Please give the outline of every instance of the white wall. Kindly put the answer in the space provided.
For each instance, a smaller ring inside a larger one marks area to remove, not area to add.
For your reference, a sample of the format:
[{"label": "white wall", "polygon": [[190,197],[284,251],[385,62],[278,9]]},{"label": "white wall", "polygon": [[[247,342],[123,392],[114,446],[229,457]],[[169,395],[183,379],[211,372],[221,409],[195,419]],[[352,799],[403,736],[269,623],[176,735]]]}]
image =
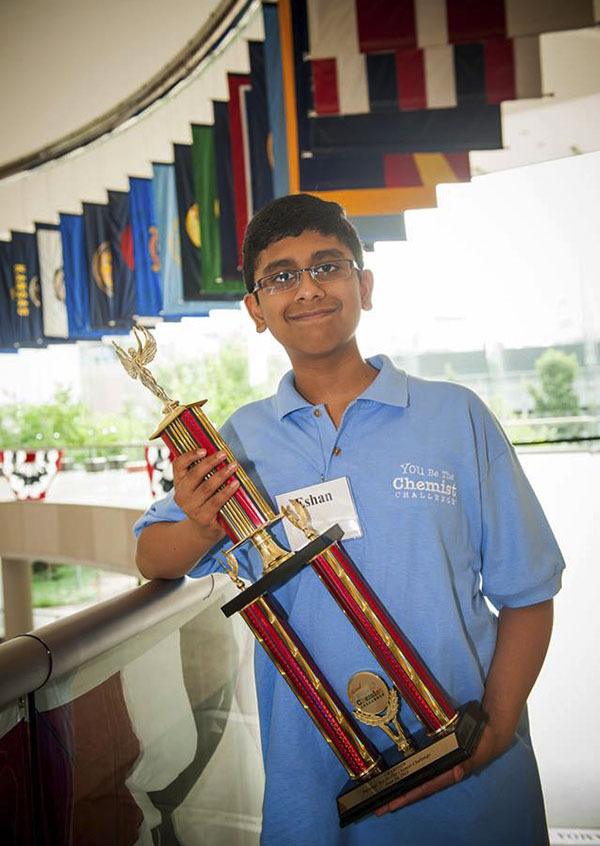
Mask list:
[{"label": "white wall", "polygon": [[221,0],[115,0],[3,0],[0,4],[0,112],[3,130],[0,134],[0,163],[4,163],[40,148],[89,122],[129,96],[172,59],[200,29]]}]

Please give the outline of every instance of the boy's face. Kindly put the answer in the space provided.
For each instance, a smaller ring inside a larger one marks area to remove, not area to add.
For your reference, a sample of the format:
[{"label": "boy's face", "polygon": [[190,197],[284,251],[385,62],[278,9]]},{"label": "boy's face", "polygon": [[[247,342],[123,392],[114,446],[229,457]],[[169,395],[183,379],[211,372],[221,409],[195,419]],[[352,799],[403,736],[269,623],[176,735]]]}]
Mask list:
[{"label": "boy's face", "polygon": [[[344,347],[353,337],[360,318],[361,309],[370,309],[373,278],[369,270],[353,270],[349,278],[319,284],[313,280],[308,272],[304,272],[298,286],[290,290],[270,294],[262,290],[258,292],[258,302],[253,294],[246,295],[245,303],[259,333],[268,329],[284,347],[292,360],[298,356],[321,356],[330,354]],[[272,244],[259,254],[254,276],[255,281],[269,274],[288,269],[304,268],[340,258],[354,259],[351,250],[334,236],[326,236],[314,231],[308,230],[296,237],[287,237]]]}]

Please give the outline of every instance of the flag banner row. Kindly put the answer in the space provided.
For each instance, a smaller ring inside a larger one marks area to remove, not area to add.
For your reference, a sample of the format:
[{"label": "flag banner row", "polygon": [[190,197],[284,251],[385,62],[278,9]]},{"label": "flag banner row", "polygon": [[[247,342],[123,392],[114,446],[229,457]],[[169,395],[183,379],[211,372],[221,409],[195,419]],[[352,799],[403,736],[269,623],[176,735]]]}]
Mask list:
[{"label": "flag banner row", "polygon": [[212,308],[235,307],[246,291],[241,276],[243,235],[250,218],[273,198],[301,191],[342,204],[367,247],[379,240],[399,240],[405,237],[403,214],[406,209],[434,207],[439,183],[470,181],[469,151],[502,147],[501,102],[542,95],[539,38],[545,32],[593,25],[594,4],[588,0],[543,3],[538,0],[368,0],[281,0],[262,5],[264,41],[248,40],[248,71],[226,73],[227,100],[212,100],[212,123],[190,125],[190,143],[174,143],[171,162],[152,162],[152,177],[130,176],[127,191],[107,190],[106,202],[83,202],[81,215],[57,211],[58,224],[36,223],[34,233],[14,231],[10,241],[0,241],[0,352],[70,341],[100,339],[104,334],[128,332],[135,318],[166,320],[207,315]]},{"label": "flag banner row", "polygon": [[506,39],[538,35],[548,32],[590,27],[596,23],[593,0],[496,0],[365,0],[308,0],[311,23],[311,47],[314,56],[326,56],[333,43],[339,45],[352,41],[360,53],[432,47],[441,45],[479,42],[495,38]]}]

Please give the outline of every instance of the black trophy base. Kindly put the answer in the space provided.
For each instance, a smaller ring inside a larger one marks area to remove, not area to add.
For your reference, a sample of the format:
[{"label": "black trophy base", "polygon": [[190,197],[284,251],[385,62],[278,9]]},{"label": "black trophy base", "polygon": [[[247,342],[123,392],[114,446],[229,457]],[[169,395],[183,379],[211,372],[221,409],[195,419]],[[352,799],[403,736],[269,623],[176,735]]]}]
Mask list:
[{"label": "black trophy base", "polygon": [[453,767],[471,756],[477,744],[485,722],[484,714],[479,703],[473,700],[460,709],[458,720],[449,731],[437,737],[431,738],[422,731],[413,739],[418,751],[399,760],[396,750],[384,756],[389,766],[385,771],[364,782],[350,781],[344,790],[337,798],[340,826],[343,827],[362,818],[381,806]]}]

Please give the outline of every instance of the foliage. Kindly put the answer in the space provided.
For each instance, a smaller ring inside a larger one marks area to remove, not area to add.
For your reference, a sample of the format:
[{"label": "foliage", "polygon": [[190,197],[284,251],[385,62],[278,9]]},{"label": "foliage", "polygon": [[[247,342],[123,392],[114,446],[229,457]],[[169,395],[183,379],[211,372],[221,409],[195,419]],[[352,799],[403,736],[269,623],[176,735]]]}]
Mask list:
[{"label": "foliage", "polygon": [[218,354],[203,358],[200,363],[196,360],[180,361],[166,368],[159,369],[157,373],[157,382],[164,386],[168,394],[184,404],[207,398],[206,410],[215,425],[220,426],[240,406],[258,399],[265,395],[265,386],[252,386],[249,382],[248,359],[242,343],[232,342],[222,346]]},{"label": "foliage", "polygon": [[60,564],[56,565],[50,565],[43,562],[35,562],[33,569],[32,598],[34,607],[49,607],[65,605],[74,605],[93,600],[96,595],[96,585],[98,577],[98,571],[92,568]]},{"label": "foliage", "polygon": [[[540,417],[550,417],[577,416],[582,412],[575,388],[575,382],[578,371],[578,363],[575,354],[567,354],[557,349],[549,348],[535,362],[536,373],[539,381],[539,385],[528,385],[528,390],[534,401],[533,415]],[[578,426],[574,424],[559,424],[548,427],[547,437],[570,437],[578,433]]]},{"label": "foliage", "polygon": [[52,402],[40,404],[8,403],[0,406],[0,448],[19,446],[33,448],[50,445],[80,447],[90,444],[102,446],[119,443],[143,440],[147,429],[128,405],[119,415],[93,415],[83,403],[73,400],[70,388],[60,387],[56,391]]}]

